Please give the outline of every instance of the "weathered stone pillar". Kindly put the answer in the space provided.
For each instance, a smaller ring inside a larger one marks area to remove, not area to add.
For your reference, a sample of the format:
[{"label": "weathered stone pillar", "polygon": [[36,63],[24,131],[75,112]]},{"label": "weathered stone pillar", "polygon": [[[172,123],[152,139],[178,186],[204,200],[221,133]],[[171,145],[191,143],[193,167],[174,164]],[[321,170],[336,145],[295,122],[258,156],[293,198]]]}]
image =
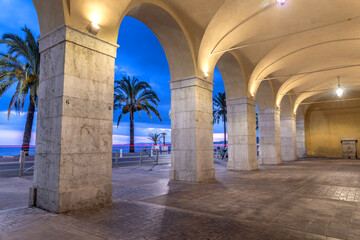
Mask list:
[{"label": "weathered stone pillar", "polygon": [[259,140],[259,148],[260,164],[281,164],[282,162],[281,150],[280,127],[280,111],[277,109],[272,108],[266,109],[258,110]]},{"label": "weathered stone pillar", "polygon": [[215,179],[215,172],[213,164],[213,134],[212,97],[213,83],[207,81],[196,77],[192,77],[187,79],[178,80],[170,82],[171,86],[171,121],[172,133],[171,139],[172,145],[170,179],[182,181],[206,181]]},{"label": "weathered stone pillar", "polygon": [[301,119],[297,119],[296,122],[296,137],[297,153],[297,157],[300,158],[306,158],[307,156],[306,144],[305,139],[305,120]]},{"label": "weathered stone pillar", "polygon": [[113,108],[114,69],[117,46],[75,29],[67,26],[63,26],[43,36],[40,40],[41,66],[37,123],[35,171],[34,175],[34,189],[30,193],[36,195],[36,206],[55,212],[63,212],[105,204],[111,202],[112,196],[111,171]]},{"label": "weathered stone pillar", "polygon": [[297,156],[296,137],[296,117],[294,116],[281,116],[280,119],[280,123],[281,145],[281,150],[282,160],[285,161],[293,161],[297,160]]},{"label": "weathered stone pillar", "polygon": [[254,170],[258,169],[257,156],[256,128],[255,105],[255,100],[244,97],[246,98],[227,99],[227,106],[228,128],[228,170]]}]

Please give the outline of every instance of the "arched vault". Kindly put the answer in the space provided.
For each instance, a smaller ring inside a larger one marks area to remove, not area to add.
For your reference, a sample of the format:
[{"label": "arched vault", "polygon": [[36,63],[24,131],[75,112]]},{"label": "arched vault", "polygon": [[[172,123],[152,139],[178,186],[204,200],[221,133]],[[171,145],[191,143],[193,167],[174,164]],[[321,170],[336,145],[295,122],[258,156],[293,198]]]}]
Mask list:
[{"label": "arched vault", "polygon": [[308,82],[315,82],[314,78],[303,77],[308,73],[316,74],[317,83],[324,81],[332,82],[332,78],[324,70],[328,68],[340,67],[338,75],[357,73],[355,66],[351,71],[344,66],[360,64],[359,37],[360,31],[358,27],[360,20],[359,8],[360,2],[349,0],[321,0],[313,1],[310,8],[308,1],[296,0],[288,1],[283,7],[273,1],[257,0],[249,1],[201,0],[194,1],[190,0],[80,0],[33,0],[37,11],[42,35],[65,24],[85,31],[92,20],[97,20],[101,29],[97,37],[112,43],[117,43],[118,30],[124,16],[128,15],[137,18],[148,26],[158,38],[164,49],[169,63],[171,74],[173,80],[194,76],[202,78],[209,74],[208,81],[212,79],[213,69],[225,53],[230,53],[240,60],[243,73],[247,82],[247,95],[257,95],[257,90],[262,80],[276,79],[281,86],[276,98],[276,106],[280,103],[283,95],[289,92],[301,92]]}]

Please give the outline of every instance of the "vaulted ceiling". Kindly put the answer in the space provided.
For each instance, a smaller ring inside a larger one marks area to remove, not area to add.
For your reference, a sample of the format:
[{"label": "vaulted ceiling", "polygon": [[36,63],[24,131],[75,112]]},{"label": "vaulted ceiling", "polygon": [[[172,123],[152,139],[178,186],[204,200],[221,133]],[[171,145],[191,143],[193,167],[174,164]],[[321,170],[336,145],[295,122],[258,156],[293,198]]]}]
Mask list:
[{"label": "vaulted ceiling", "polygon": [[[85,31],[85,29],[95,14],[102,29],[97,37],[116,43],[118,30],[124,16],[129,15],[142,21],[150,27],[159,38],[165,49],[171,55],[179,54],[169,49],[180,45],[171,29],[179,28],[182,32],[187,45],[180,49],[189,48],[189,56],[183,54],[181,62],[170,60],[170,69],[175,69],[177,65],[189,65],[171,76],[173,78],[181,77],[181,71],[188,75],[195,74],[201,76],[205,72],[211,75],[215,66],[226,52],[232,54],[243,71],[243,77],[233,80],[233,84],[246,87],[248,96],[256,96],[260,84],[265,81],[272,85],[275,107],[279,106],[284,96],[289,95],[295,110],[301,102],[319,95],[323,99],[331,98],[337,86],[339,75],[346,94],[353,96],[358,94],[355,89],[360,88],[360,1],[350,0],[288,0],[284,6],[277,4],[275,0],[50,0],[46,1],[34,0],[39,17],[40,27],[43,34],[62,24],[67,24]],[[194,66],[195,71],[187,70]],[[229,73],[230,69],[222,66]],[[239,81],[246,81],[245,85]]]}]

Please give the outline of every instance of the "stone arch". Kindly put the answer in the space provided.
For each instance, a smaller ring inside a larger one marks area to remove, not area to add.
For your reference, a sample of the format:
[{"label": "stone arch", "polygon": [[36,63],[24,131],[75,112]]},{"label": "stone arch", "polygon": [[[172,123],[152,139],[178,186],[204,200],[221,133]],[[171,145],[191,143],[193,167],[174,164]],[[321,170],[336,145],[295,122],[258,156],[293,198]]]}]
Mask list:
[{"label": "stone arch", "polygon": [[294,115],[293,108],[293,100],[291,96],[289,95],[285,95],[282,99],[280,106],[281,116],[292,116]]},{"label": "stone arch", "polygon": [[195,53],[189,42],[183,27],[180,26],[178,20],[168,11],[163,6],[159,6],[152,3],[147,3],[145,2],[138,4],[129,10],[126,15],[137,19],[149,27],[158,39],[162,46],[166,55],[170,70],[171,80],[174,81],[191,77],[196,76],[195,63]]},{"label": "stone arch", "polygon": [[119,28],[123,18],[127,15],[138,19],[150,28],[159,40],[165,52],[169,65],[172,80],[188,78],[196,75],[195,52],[194,48],[187,31],[181,20],[170,7],[161,1],[155,0],[125,0],[127,1],[97,0],[93,1],[87,0],[82,1],[60,0],[49,0],[47,1],[33,0],[39,20],[41,35],[43,36],[55,29],[65,25],[75,28],[84,32],[88,32],[87,28],[95,17],[101,29],[96,37],[116,45]]},{"label": "stone arch", "polygon": [[[256,158],[255,104],[253,99],[250,99],[247,89],[247,77],[241,59],[237,54],[225,53],[221,57],[216,64],[221,72],[224,83],[226,93],[228,134],[228,168],[234,170],[253,170],[258,169]],[[242,141],[238,140],[240,139],[245,139]],[[242,150],[246,148],[246,152]]]},{"label": "stone arch", "polygon": [[282,164],[281,147],[280,124],[280,110],[277,108],[275,108],[275,99],[274,88],[273,84],[269,81],[263,81],[257,91],[256,96],[258,116],[259,134],[259,157],[260,164]]},{"label": "stone arch", "polygon": [[281,153],[283,161],[293,161],[297,160],[297,152],[296,129],[296,118],[293,112],[293,107],[292,100],[291,96],[287,95],[283,97],[280,106],[280,125],[281,147]]},{"label": "stone arch", "polygon": [[[37,206],[56,212],[63,212],[111,202],[112,196],[111,167],[113,116],[113,92],[115,60],[117,47],[116,43],[121,22],[124,16],[128,15],[137,18],[150,28],[163,46],[170,68],[171,80],[172,123],[172,162],[170,176],[173,180],[190,181],[200,181],[214,179],[212,131],[212,83],[196,75],[194,52],[185,29],[176,15],[163,1],[153,0],[144,1],[138,0],[85,0],[81,1],[65,0],[33,0],[39,18],[41,35],[40,46],[42,60],[40,80],[36,148],[36,159],[34,175],[34,185],[37,190],[36,200]],[[95,19],[101,29],[96,36],[86,30]],[[81,167],[86,162],[86,168]],[[47,163],[51,158],[51,164]],[[73,159],[77,159],[76,165]],[[51,177],[49,173],[57,177]]]},{"label": "stone arch", "polygon": [[216,65],[221,73],[224,83],[227,99],[243,98],[248,96],[247,91],[247,80],[243,70],[237,57],[229,53],[225,53],[218,61]]},{"label": "stone arch", "polygon": [[257,104],[258,110],[275,108],[275,101],[274,88],[271,82],[269,81],[263,81],[260,85],[257,91],[255,96]]},{"label": "stone arch", "polygon": [[215,171],[213,166],[212,109],[212,93],[213,87],[208,78],[197,74],[195,62],[195,52],[185,28],[175,13],[161,1],[132,1],[123,14],[135,18],[147,26],[155,35],[163,47],[169,66],[171,78],[170,86],[171,90],[171,113],[172,117],[171,126],[172,132],[171,137],[172,149],[170,178],[173,180],[188,181],[200,181],[211,180],[215,178]]}]

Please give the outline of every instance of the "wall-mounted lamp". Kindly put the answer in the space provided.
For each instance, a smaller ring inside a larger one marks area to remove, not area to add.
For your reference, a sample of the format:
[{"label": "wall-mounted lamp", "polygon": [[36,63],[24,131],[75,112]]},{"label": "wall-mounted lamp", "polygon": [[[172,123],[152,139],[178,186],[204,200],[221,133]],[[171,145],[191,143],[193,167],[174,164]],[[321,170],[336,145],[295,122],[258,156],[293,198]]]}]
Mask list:
[{"label": "wall-mounted lamp", "polygon": [[276,0],[274,1],[282,6],[284,6],[287,0]]},{"label": "wall-mounted lamp", "polygon": [[206,72],[204,72],[204,77],[206,80],[209,76],[210,75]]},{"label": "wall-mounted lamp", "polygon": [[100,28],[97,22],[93,21],[92,21],[87,28],[87,29],[91,34],[96,35],[97,35],[100,29]]},{"label": "wall-mounted lamp", "polygon": [[342,97],[344,91],[342,87],[341,89],[340,82],[340,78],[338,75],[338,86],[336,90],[336,95],[337,93],[338,97]]}]

